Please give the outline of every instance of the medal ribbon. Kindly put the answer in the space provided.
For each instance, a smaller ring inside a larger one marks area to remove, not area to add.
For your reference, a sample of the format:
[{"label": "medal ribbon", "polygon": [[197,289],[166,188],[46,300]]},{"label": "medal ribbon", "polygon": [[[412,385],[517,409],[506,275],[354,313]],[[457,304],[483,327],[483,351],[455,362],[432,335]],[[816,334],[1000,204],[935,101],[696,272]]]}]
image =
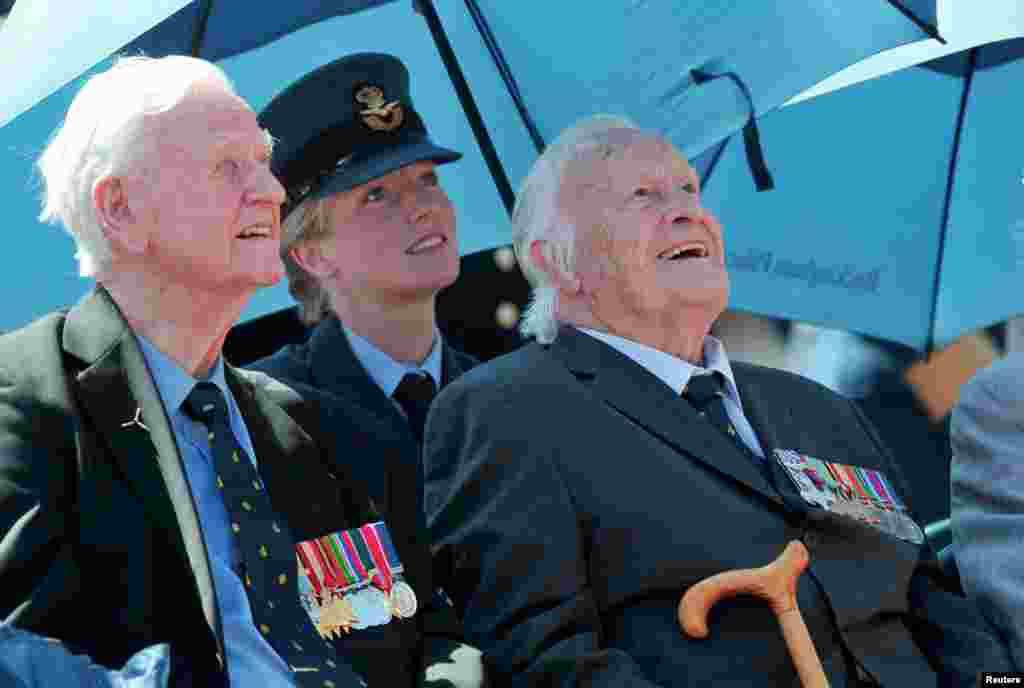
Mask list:
[{"label": "medal ribbon", "polygon": [[849,478],[843,474],[836,465],[829,462],[824,462],[827,468],[829,473],[840,487],[838,492],[839,496],[848,501],[851,501],[855,495],[853,488],[849,484]]},{"label": "medal ribbon", "polygon": [[357,563],[349,551],[345,546],[340,533],[335,533],[332,535],[333,541],[339,552],[343,564],[347,573],[351,578],[353,586],[361,584],[365,578],[360,576]]},{"label": "medal ribbon", "polygon": [[377,534],[384,548],[387,558],[388,563],[393,574],[397,575],[403,572],[404,568],[399,559],[387,526],[383,521],[373,524],[373,527]]},{"label": "medal ribbon", "polygon": [[344,549],[338,537],[337,532],[329,535],[321,537],[320,540],[330,555],[336,578],[340,581],[342,588],[346,590],[359,582],[359,578],[356,574],[354,569],[345,554]]},{"label": "medal ribbon", "polygon": [[304,549],[310,547],[310,543],[303,542],[296,545],[296,553],[302,570],[311,584],[317,597],[321,597],[323,588],[322,581],[323,573],[318,571],[318,565]]},{"label": "medal ribbon", "polygon": [[358,531],[345,531],[340,534],[340,538],[345,552],[355,569],[360,581],[370,580],[370,574],[368,569],[367,562],[371,561],[368,556],[364,558],[361,554],[352,536],[352,532],[358,533]]},{"label": "medal ribbon", "polygon": [[896,507],[898,509],[905,512],[907,509],[905,505],[900,498],[897,491],[894,489],[886,478],[881,472],[877,472],[877,478],[888,494],[892,502]]},{"label": "medal ribbon", "polygon": [[392,578],[391,569],[383,548],[372,523],[360,527],[359,532],[367,546],[375,563],[377,572],[375,580],[380,588],[386,593],[390,592],[392,585]]},{"label": "medal ribbon", "polygon": [[842,473],[843,471],[849,479],[849,483],[853,485],[857,493],[859,493],[862,499],[868,501],[870,500],[869,496],[864,488],[861,484],[857,474],[850,465],[840,464]]},{"label": "medal ribbon", "polygon": [[337,586],[337,584],[332,566],[327,555],[323,550],[323,544],[316,539],[304,542],[303,544],[307,545],[306,552],[312,554],[311,558],[319,567],[318,572],[322,577],[323,587],[331,589]]},{"label": "medal ribbon", "polygon": [[824,484],[827,489],[833,496],[838,497],[838,490],[839,486],[831,472],[825,463],[820,460],[813,457],[807,457],[809,463],[818,477]]},{"label": "medal ribbon", "polygon": [[803,474],[814,484],[815,488],[821,492],[825,492],[825,484],[813,466],[809,466],[802,469]]},{"label": "medal ribbon", "polygon": [[892,506],[890,501],[885,494],[884,490],[878,482],[875,476],[876,472],[871,469],[861,467],[857,467],[856,469],[862,480],[870,492],[873,500],[877,506],[883,509],[889,510]]}]

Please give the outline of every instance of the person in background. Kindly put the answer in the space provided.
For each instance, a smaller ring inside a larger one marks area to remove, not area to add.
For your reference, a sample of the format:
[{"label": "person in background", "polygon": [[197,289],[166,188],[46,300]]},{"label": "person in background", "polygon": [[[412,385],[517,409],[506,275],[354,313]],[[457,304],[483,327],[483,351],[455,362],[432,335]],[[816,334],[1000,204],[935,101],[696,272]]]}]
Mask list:
[{"label": "person in background", "polygon": [[1024,525],[1024,354],[1012,353],[977,373],[964,387],[951,418],[950,444],[952,449],[951,478],[951,525],[953,553],[965,592],[975,599],[986,617],[1006,639],[1019,670],[1024,671]]},{"label": "person in background", "polygon": [[[288,346],[251,366],[297,389],[314,389],[332,398],[323,411],[335,457],[363,482],[376,505],[388,518],[393,532],[411,551],[409,582],[430,593],[419,598],[423,606],[413,624],[392,624],[376,631],[395,635],[389,642],[394,652],[420,653],[431,676],[443,667],[465,685],[473,685],[483,677],[478,651],[461,642],[461,627],[444,592],[446,563],[432,561],[422,502],[421,438],[424,420],[436,390],[474,365],[476,361],[446,344],[436,324],[435,303],[438,292],[456,279],[459,269],[455,213],[434,168],[462,156],[432,142],[410,98],[408,72],[399,60],[386,54],[362,53],[342,57],[302,77],[275,96],[258,117],[277,140],[271,167],[288,192],[283,211],[282,257],[304,321],[315,326],[307,342]],[[358,645],[363,630],[344,640]]]}]

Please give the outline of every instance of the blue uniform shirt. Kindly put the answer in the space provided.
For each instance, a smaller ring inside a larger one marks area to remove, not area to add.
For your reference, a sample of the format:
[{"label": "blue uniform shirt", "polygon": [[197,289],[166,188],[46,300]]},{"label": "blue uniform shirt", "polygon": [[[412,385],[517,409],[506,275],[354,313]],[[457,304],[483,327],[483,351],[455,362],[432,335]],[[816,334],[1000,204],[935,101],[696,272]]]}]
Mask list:
[{"label": "blue uniform shirt", "polygon": [[[432,377],[438,389],[441,385],[442,353],[441,335],[435,332],[433,347],[421,365],[411,365],[397,361],[368,340],[343,325],[343,329],[355,356],[374,382],[375,382],[390,399],[406,373],[413,372],[427,373]],[[401,407],[395,402],[396,407],[401,411]]]}]

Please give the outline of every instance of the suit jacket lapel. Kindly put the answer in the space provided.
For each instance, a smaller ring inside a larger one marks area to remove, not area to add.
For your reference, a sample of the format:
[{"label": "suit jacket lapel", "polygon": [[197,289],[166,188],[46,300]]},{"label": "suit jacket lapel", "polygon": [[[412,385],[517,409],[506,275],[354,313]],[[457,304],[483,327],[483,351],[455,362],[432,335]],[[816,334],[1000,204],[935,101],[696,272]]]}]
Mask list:
[{"label": "suit jacket lapel", "polygon": [[141,351],[133,335],[110,296],[100,286],[68,313],[64,330],[64,349],[88,364],[77,379],[82,412],[92,418],[121,472],[136,491],[155,523],[162,527],[171,545],[191,568],[205,615],[223,655],[221,626],[207,554],[198,517],[170,423]]},{"label": "suit jacket lapel", "polygon": [[369,502],[353,490],[355,485],[342,462],[328,464],[323,460],[320,448],[287,412],[258,390],[232,367],[228,365],[224,373],[247,426],[258,466],[276,511],[287,520],[297,535],[325,527],[325,519],[346,523],[363,523],[375,518],[375,512]]},{"label": "suit jacket lapel", "polygon": [[691,456],[716,472],[736,481],[778,504],[783,502],[756,465],[718,430],[703,419],[669,387],[641,366],[607,345],[571,327],[563,327],[550,348],[551,353],[562,360],[577,377],[586,384],[608,404],[635,423],[676,449]]},{"label": "suit jacket lapel", "polygon": [[[805,512],[808,507],[794,484],[774,456],[774,450],[781,448],[775,429],[781,427],[789,427],[792,423],[792,410],[788,404],[770,401],[763,396],[764,387],[749,383],[749,370],[743,363],[733,363],[732,366],[737,387],[743,407],[744,415],[753,429],[764,452],[768,470],[772,473],[777,491],[791,511]],[[774,416],[774,422],[769,422],[767,417],[769,413]]]},{"label": "suit jacket lapel", "polygon": [[468,371],[461,366],[454,349],[442,342],[442,379],[439,383],[441,388]]},{"label": "suit jacket lapel", "polygon": [[[772,426],[765,420],[764,411],[772,406],[765,401],[759,393],[759,386],[748,384],[746,370],[742,363],[732,363],[735,380],[743,407],[744,414],[754,431],[767,458],[771,459],[775,449],[779,448],[777,438]],[[787,412],[789,407],[785,407]]]},{"label": "suit jacket lapel", "polygon": [[411,431],[391,400],[372,379],[358,360],[350,345],[338,319],[332,316],[316,328],[309,342],[311,376],[315,386],[347,401],[353,405],[369,412],[387,424],[394,435],[405,437],[411,442],[415,442]]}]

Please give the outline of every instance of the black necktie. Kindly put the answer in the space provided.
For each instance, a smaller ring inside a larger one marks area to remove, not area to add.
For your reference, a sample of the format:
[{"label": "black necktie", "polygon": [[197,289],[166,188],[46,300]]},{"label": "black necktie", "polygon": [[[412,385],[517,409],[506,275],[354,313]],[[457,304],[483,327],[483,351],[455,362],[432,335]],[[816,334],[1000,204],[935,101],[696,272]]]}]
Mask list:
[{"label": "black necktie", "polygon": [[425,422],[430,405],[437,392],[437,388],[433,378],[429,374],[413,373],[407,373],[402,379],[392,396],[400,405],[407,415],[410,427],[418,442],[422,445]]},{"label": "black necktie", "polygon": [[292,669],[298,686],[305,688],[345,688],[365,685],[344,661],[338,659],[333,647],[316,632],[309,616],[299,601],[296,577],[298,568],[293,539],[285,524],[274,512],[259,475],[251,461],[237,441],[230,427],[225,399],[219,388],[211,382],[199,382],[183,404],[183,410],[191,417],[207,427],[218,485],[242,559],[241,577],[249,600],[254,623],[275,650]]},{"label": "black necktie", "polygon": [[764,459],[746,445],[729,418],[724,403],[725,398],[724,393],[725,377],[721,372],[715,371],[711,373],[692,376],[681,394],[698,412],[701,417],[705,418],[731,440],[739,448],[741,452],[757,465],[767,480],[779,493],[785,503],[794,510],[800,510],[801,502],[783,490],[783,486],[789,485],[790,481],[776,461]]},{"label": "black necktie", "polygon": [[682,395],[698,412],[703,417],[724,434],[745,453],[751,455],[760,461],[760,457],[756,456],[743,441],[729,418],[724,402],[724,375],[717,370],[711,373],[692,376],[683,391]]}]

